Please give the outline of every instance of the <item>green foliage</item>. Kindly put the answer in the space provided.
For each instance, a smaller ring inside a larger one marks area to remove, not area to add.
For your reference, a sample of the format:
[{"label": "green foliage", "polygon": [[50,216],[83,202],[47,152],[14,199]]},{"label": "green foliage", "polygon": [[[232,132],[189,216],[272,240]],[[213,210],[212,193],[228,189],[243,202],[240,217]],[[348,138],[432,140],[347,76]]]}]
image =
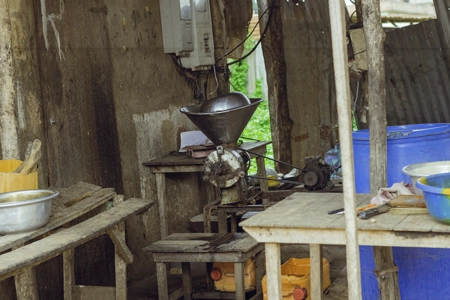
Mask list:
[{"label": "green foliage", "polygon": [[[258,107],[241,135],[241,140],[246,141],[271,141],[272,139],[271,135],[270,116],[268,102],[266,98]],[[247,87],[248,82],[247,75],[249,66],[244,59],[241,63],[231,65],[230,68],[231,75],[230,80],[231,86],[230,91],[239,91],[251,98],[263,98],[262,84],[260,79],[256,80],[255,85],[255,92],[251,95],[248,94]],[[257,173],[256,162],[253,160],[248,174]],[[273,148],[271,144],[267,146],[267,151],[266,156],[273,158]],[[245,45],[246,50],[251,49],[256,42],[248,39]],[[269,168],[274,168],[274,161],[265,158],[265,165]]]}]

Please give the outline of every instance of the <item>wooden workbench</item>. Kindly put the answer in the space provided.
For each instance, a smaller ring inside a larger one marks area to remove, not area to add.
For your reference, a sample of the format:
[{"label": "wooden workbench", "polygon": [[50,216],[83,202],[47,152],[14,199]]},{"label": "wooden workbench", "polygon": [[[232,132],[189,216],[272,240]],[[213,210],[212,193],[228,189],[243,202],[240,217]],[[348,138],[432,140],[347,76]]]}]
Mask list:
[{"label": "wooden workbench", "polygon": [[[155,202],[141,199],[131,199],[123,202],[123,196],[117,195],[112,188],[104,188],[84,182],[80,182],[68,188],[53,188],[61,193],[52,200],[52,212],[48,223],[39,229],[23,233],[11,234],[0,236],[0,280],[15,276],[17,299],[39,299],[36,279],[33,268],[37,265],[59,255],[63,254],[64,286],[65,299],[77,299],[86,293],[91,294],[100,293],[104,299],[126,299],[127,284],[126,275],[126,266],[133,261],[133,256],[126,244],[125,240],[124,221],[133,216],[150,208]],[[74,248],[106,233],[110,236],[115,246],[115,257],[116,287],[95,287],[79,286],[75,285],[74,256]],[[103,211],[96,215],[71,227],[70,222],[104,205],[108,206]]]},{"label": "wooden workbench", "polygon": [[[151,172],[156,175],[157,197],[160,222],[160,231],[162,239],[169,235],[168,228],[168,222],[166,192],[166,174],[171,173],[190,173],[203,172],[204,170],[203,165],[205,161],[205,158],[192,158],[177,152],[175,154],[171,154],[156,158],[143,163],[143,165],[149,167]],[[259,155],[266,155],[266,146],[272,142],[263,141],[261,142],[255,142],[243,143],[239,148],[257,153],[258,155],[249,154],[251,158],[256,158],[258,170],[258,176],[264,178],[266,177],[264,162],[264,158]],[[268,191],[267,181],[261,179],[261,191]]]},{"label": "wooden workbench", "polygon": [[[267,276],[269,300],[281,300],[280,244],[310,244],[311,270],[311,299],[322,299],[320,262],[322,257],[321,245],[346,245],[345,220],[344,215],[328,215],[327,211],[343,207],[343,194],[331,193],[296,193],[262,212],[239,224],[256,240],[261,243],[265,243]],[[450,226],[438,222],[428,214],[418,215],[396,215],[385,213],[366,220],[357,219],[358,237],[359,245],[378,246],[420,247],[435,248],[450,248]],[[372,196],[368,195],[357,195],[357,207],[369,203]]]}]

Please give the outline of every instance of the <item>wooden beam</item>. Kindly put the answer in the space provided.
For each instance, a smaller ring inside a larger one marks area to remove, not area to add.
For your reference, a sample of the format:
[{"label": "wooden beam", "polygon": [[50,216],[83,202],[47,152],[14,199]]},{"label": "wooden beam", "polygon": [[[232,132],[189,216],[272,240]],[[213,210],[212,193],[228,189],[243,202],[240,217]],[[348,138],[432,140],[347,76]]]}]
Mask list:
[{"label": "wooden beam", "polygon": [[122,229],[117,227],[123,225],[121,224],[120,224],[115,227],[107,230],[107,232],[113,242],[114,242],[115,248],[120,255],[123,260],[128,264],[131,264],[133,261],[133,255],[130,250],[126,244],[124,235]]},{"label": "wooden beam", "polygon": [[376,273],[378,281],[379,288],[381,296],[381,299],[401,299],[400,294],[398,282],[398,271],[397,267],[393,264],[393,255],[391,247],[374,247],[374,256],[376,267]]},{"label": "wooden beam", "polygon": [[15,67],[13,62],[12,31],[12,26],[10,16],[8,0],[0,0],[0,45],[2,45],[0,48],[0,99],[0,144],[2,152],[2,159],[20,159],[18,132],[18,121],[16,115],[16,97],[17,99],[15,72]]},{"label": "wooden beam", "polygon": [[[268,19],[270,14],[270,22],[264,38],[261,42],[262,46],[267,74],[268,94],[270,117],[272,132],[272,138],[274,155],[276,159],[288,163],[292,163],[291,142],[291,131],[292,123],[289,112],[286,73],[286,65],[282,29],[283,24],[282,19],[282,13],[280,9],[280,5],[281,0],[258,0],[258,9],[260,16],[268,8],[268,13],[263,17],[260,23],[260,30],[263,32],[268,23]],[[290,171],[290,167],[277,163],[276,168],[278,172],[287,173]]]},{"label": "wooden beam", "polygon": [[64,252],[63,253],[63,266],[64,288],[64,300],[73,300],[75,296],[75,279],[74,256],[74,249],[70,249]]},{"label": "wooden beam", "polygon": [[349,299],[353,299],[357,300],[362,298],[360,279],[360,264],[359,255],[358,234],[356,220],[356,200],[354,176],[354,167],[352,137],[351,102],[349,82],[348,59],[346,40],[346,23],[345,16],[344,1],[329,1],[329,8],[333,53],[333,60],[336,85],[336,95],[339,125],[339,134],[341,142],[341,155],[343,179],[343,190],[345,211],[350,213],[345,213],[346,229],[346,251],[348,271],[347,275],[349,288]]}]

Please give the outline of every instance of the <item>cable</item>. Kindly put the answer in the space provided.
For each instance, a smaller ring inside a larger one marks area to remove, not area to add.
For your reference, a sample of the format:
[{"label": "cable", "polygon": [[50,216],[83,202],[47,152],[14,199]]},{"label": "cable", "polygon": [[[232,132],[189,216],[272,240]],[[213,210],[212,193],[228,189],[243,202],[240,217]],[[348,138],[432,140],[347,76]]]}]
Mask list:
[{"label": "cable", "polygon": [[236,60],[226,64],[228,65],[226,66],[234,65],[232,64],[238,63],[244,60],[254,52],[266,35],[265,35],[269,27],[273,11],[273,7],[272,7],[275,1],[276,0],[272,0],[271,4],[268,7],[264,13],[270,9],[268,19],[265,27],[261,35],[261,37],[251,51],[242,57]]},{"label": "cable", "polygon": [[216,62],[216,64],[224,58],[231,54],[233,52],[248,40],[248,38],[250,38],[258,25],[263,17],[267,12],[271,6],[273,4],[274,0],[272,2],[261,15],[252,30],[246,37],[244,40],[243,40],[236,46],[231,50],[226,53],[223,57],[219,58]]}]

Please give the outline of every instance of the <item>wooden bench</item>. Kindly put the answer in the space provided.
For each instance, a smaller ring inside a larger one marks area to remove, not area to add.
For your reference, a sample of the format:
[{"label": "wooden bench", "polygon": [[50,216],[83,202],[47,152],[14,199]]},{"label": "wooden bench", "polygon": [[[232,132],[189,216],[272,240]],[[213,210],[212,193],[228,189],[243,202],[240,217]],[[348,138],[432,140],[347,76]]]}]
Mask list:
[{"label": "wooden bench", "polygon": [[[255,240],[246,233],[230,233],[226,234],[204,233],[175,233],[166,238],[155,243],[143,249],[143,251],[152,253],[157,269],[158,294],[160,300],[177,299],[183,296],[185,300],[194,299],[245,299],[244,266],[244,262],[250,258],[255,257],[256,267],[256,273],[257,293],[252,299],[262,296],[261,282],[264,272],[264,268],[263,255],[259,255],[264,248],[262,244],[258,244]],[[213,291],[213,285],[209,276],[211,269],[212,262],[227,262],[234,263],[236,291],[235,293],[222,293]],[[207,269],[207,291],[193,293],[190,265],[191,262],[201,262],[206,263]],[[183,288],[175,291],[169,296],[167,282],[167,263],[181,263],[182,267],[182,272]]]},{"label": "wooden bench", "polygon": [[[133,256],[126,244],[125,240],[124,221],[135,215],[145,211],[153,205],[153,201],[135,198],[124,201],[122,196],[115,196],[115,206],[78,224],[21,247],[0,255],[0,281],[15,275],[27,274],[33,267],[54,257],[63,254],[64,290],[64,299],[78,299],[84,294],[96,294],[101,293],[103,299],[126,299],[126,265],[132,263]],[[109,235],[114,243],[115,249],[115,259],[116,287],[98,287],[76,286],[74,268],[74,248],[106,233]],[[20,280],[16,280],[16,289],[26,289],[28,285],[33,285],[35,280],[29,275]],[[36,295],[30,295],[31,299],[38,299]]]}]

